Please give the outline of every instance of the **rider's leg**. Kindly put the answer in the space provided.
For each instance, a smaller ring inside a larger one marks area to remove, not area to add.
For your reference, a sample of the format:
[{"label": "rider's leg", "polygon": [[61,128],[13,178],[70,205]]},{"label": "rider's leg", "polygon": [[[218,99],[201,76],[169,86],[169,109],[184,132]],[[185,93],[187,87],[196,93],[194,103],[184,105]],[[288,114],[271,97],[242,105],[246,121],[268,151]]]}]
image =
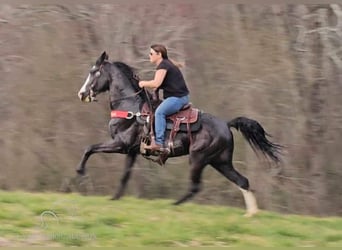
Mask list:
[{"label": "rider's leg", "polygon": [[183,96],[185,97],[169,97],[167,98],[160,104],[156,110],[155,115],[155,120],[156,144],[163,146],[164,144],[165,138],[166,120],[166,116],[173,114],[179,111],[183,106],[189,102],[189,97],[187,96]]}]

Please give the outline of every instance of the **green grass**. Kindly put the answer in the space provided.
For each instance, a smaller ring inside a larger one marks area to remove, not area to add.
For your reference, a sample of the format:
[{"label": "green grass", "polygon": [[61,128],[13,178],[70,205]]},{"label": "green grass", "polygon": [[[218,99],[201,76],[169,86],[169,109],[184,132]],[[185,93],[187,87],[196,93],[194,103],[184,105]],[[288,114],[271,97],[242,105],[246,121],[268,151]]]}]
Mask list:
[{"label": "green grass", "polygon": [[236,208],[217,206],[199,205],[190,203],[180,206],[172,206],[170,200],[143,200],[130,197],[126,197],[119,201],[110,201],[107,197],[81,196],[77,194],[10,192],[0,191],[0,245],[11,246],[37,245],[50,246],[195,246],[231,246],[235,247],[254,246],[273,246],[282,247],[291,246],[342,247],[342,218],[335,217],[323,218],[318,218],[306,216],[284,215],[264,211],[252,218],[243,217],[244,211]]}]

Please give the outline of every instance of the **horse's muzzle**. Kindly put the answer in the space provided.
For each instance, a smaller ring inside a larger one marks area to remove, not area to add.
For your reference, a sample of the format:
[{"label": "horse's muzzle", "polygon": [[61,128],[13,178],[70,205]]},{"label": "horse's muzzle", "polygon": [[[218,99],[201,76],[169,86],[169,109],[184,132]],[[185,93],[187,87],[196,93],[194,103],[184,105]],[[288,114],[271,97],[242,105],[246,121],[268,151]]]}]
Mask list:
[{"label": "horse's muzzle", "polygon": [[79,92],[78,95],[79,99],[83,102],[91,102],[91,99],[89,95],[86,96],[84,92]]},{"label": "horse's muzzle", "polygon": [[89,95],[85,95],[85,93],[83,92],[81,93],[80,91],[78,94],[79,99],[83,102],[88,102],[86,103],[92,102],[96,102],[98,101],[96,97],[96,96]]}]

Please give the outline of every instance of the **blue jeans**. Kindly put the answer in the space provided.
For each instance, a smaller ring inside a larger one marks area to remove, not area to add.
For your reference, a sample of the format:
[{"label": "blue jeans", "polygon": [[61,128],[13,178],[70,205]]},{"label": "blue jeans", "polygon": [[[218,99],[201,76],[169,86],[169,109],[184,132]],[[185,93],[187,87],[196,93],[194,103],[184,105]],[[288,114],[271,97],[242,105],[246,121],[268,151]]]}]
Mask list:
[{"label": "blue jeans", "polygon": [[155,128],[156,140],[155,138],[156,143],[164,146],[165,137],[166,123],[166,116],[173,114],[179,111],[185,104],[189,103],[189,96],[187,95],[188,96],[178,97],[169,97],[163,100],[156,110],[155,115]]}]

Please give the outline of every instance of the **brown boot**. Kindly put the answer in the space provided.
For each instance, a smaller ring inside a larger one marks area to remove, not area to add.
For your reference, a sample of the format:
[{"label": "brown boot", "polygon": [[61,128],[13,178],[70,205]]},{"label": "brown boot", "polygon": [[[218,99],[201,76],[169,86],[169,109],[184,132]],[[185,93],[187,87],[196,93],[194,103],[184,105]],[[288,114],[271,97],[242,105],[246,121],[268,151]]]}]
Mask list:
[{"label": "brown boot", "polygon": [[152,140],[151,144],[150,145],[146,145],[144,148],[149,150],[156,151],[160,151],[161,148],[163,148],[163,146],[159,144],[156,143],[155,140]]}]

